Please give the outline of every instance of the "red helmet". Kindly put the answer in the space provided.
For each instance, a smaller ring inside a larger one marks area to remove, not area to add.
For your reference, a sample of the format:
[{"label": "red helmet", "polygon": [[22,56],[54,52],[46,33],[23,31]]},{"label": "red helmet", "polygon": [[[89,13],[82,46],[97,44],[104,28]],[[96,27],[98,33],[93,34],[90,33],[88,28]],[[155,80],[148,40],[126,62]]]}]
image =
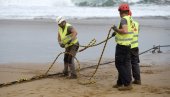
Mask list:
[{"label": "red helmet", "polygon": [[123,4],[121,4],[118,9],[118,11],[128,11],[129,9],[129,5],[125,3]]}]

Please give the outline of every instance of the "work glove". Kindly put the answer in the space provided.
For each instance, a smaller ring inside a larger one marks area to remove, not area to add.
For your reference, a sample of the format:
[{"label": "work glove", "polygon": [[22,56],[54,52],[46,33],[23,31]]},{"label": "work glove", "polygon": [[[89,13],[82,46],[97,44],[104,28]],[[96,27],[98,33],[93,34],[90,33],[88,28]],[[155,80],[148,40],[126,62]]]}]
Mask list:
[{"label": "work glove", "polygon": [[68,34],[67,39],[69,39],[69,41],[65,44],[70,44],[72,42],[72,38],[70,34],[69,36]]},{"label": "work glove", "polygon": [[71,35],[67,35],[66,38],[70,40],[72,39]]},{"label": "work glove", "polygon": [[64,48],[66,46],[64,44],[59,42],[60,47]]},{"label": "work glove", "polygon": [[116,32],[113,32],[111,36],[114,37],[116,34]]},{"label": "work glove", "polygon": [[66,43],[69,44],[72,42],[72,39],[71,39]]},{"label": "work glove", "polygon": [[117,32],[118,30],[116,26],[114,24],[111,28],[115,31]]}]

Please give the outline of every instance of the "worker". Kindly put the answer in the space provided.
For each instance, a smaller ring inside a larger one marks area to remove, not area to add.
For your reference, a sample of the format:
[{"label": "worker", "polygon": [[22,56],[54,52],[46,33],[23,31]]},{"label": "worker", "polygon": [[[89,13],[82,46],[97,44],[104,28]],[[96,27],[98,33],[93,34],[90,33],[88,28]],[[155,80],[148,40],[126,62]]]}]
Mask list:
[{"label": "worker", "polygon": [[118,76],[117,83],[112,87],[114,88],[118,88],[118,90],[130,90],[132,89],[131,80],[132,82],[131,71],[131,53],[130,55],[131,44],[133,36],[133,28],[131,22],[133,22],[133,21],[130,15],[129,16],[129,11],[130,9],[128,4],[124,3],[125,4],[121,4],[118,9],[121,19],[120,23],[118,27],[118,29],[115,25],[111,26],[115,33],[111,34],[114,36],[115,36],[115,40],[117,44],[116,46],[115,61],[115,65],[118,71]]},{"label": "worker", "polygon": [[[139,52],[138,43],[139,45],[138,41],[139,27],[139,23],[138,22],[133,20],[134,29],[134,33],[133,38],[131,45],[131,61],[132,69],[132,73],[134,80],[132,83],[134,84],[141,85],[140,69],[139,64],[140,60],[139,59]],[[129,9],[129,15],[132,16],[132,13]]]},{"label": "worker", "polygon": [[[79,43],[77,37],[77,32],[74,27],[70,24],[66,22],[65,18],[61,16],[58,16],[56,20],[58,24],[58,40],[60,47],[65,48],[65,52],[66,52],[64,55],[64,65],[63,76],[71,79],[75,79],[77,78],[76,69],[75,71],[74,57],[75,57],[79,47]],[[70,73],[69,74],[68,68],[70,69]]]}]

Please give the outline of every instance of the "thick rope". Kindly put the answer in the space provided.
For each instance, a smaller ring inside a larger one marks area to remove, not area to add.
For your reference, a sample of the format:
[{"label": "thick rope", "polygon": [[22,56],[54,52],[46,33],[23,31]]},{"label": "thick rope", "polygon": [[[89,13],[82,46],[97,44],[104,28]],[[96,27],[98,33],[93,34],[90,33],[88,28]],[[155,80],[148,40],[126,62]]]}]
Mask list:
[{"label": "thick rope", "polygon": [[107,38],[106,38],[104,46],[100,57],[96,68],[94,72],[91,77],[90,76],[89,82],[83,83],[78,83],[80,84],[84,84],[82,85],[88,84],[95,83],[95,81],[92,81],[92,79],[96,73],[100,64],[101,60],[105,50],[107,43],[108,39],[109,41],[109,36],[111,32],[112,28],[111,27],[108,33]]},{"label": "thick rope", "polygon": [[161,45],[163,46],[157,45],[159,46],[155,46],[151,48],[140,53],[139,55],[141,55],[148,52],[152,50],[156,50],[161,48],[159,47],[170,47],[170,45]]},{"label": "thick rope", "polygon": [[[77,58],[70,53],[68,52],[62,52],[59,54],[58,55],[50,66],[49,69],[45,72],[46,73],[41,75],[35,76],[34,76],[31,78],[23,78],[16,81],[8,82],[9,83],[4,83],[0,84],[0,88],[3,87],[16,84],[19,83],[27,82],[40,79],[44,78],[48,78],[48,77],[52,76],[56,75],[55,76],[63,74],[63,73],[49,74],[48,73],[53,66],[56,61],[59,57],[60,55],[64,54],[68,54],[72,55],[75,60],[76,58],[76,60],[78,64],[78,70],[80,70],[80,63]],[[79,77],[79,74],[78,75]]]}]

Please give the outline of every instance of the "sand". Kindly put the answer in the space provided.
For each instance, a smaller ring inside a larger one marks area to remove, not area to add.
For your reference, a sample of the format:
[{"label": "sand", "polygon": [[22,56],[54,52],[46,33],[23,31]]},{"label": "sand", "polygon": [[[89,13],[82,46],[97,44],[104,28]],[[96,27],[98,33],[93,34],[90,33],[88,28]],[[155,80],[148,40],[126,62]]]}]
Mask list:
[{"label": "sand", "polygon": [[[34,81],[22,83],[0,88],[0,97],[169,97],[170,95],[170,76],[169,78],[170,70],[170,65],[155,65],[141,64],[141,69],[142,85],[133,85],[133,90],[127,91],[120,91],[112,87],[116,82],[117,76],[117,72],[114,63],[109,64],[100,66],[95,76],[96,77],[92,79],[96,81],[96,83],[92,84],[82,85],[77,82],[86,83],[94,71],[95,69],[96,68],[91,68],[81,71],[80,72],[81,76],[79,77],[79,81],[75,79],[69,79],[61,77],[55,76],[52,77]],[[4,82],[8,82],[16,80],[22,78],[29,78],[36,75],[44,74],[48,68],[49,65],[35,64],[26,64],[22,63],[24,64],[8,64],[0,65],[0,72],[1,83]],[[61,69],[59,64],[55,64],[54,68],[49,72],[52,73],[61,72],[62,69]]]},{"label": "sand", "polygon": [[[117,75],[117,71],[115,67],[114,63],[112,63],[100,66],[95,76],[92,80],[96,80],[96,83],[92,84],[85,85],[79,84],[79,82],[83,83],[87,82],[90,77],[94,72],[95,68],[90,68],[80,71],[79,81],[75,79],[69,79],[61,77],[55,76],[51,77],[24,83],[12,85],[7,87],[0,87],[0,97],[170,97],[170,54],[169,49],[160,49],[164,52],[160,54],[157,53],[155,54],[148,53],[141,56],[141,61],[140,65],[141,71],[142,85],[133,85],[133,89],[129,91],[120,91],[115,88],[111,88],[116,83]],[[26,50],[28,53],[21,53],[22,56],[13,55],[11,54],[15,54],[15,49],[12,50],[14,51],[2,53],[1,57],[0,70],[0,83],[4,83],[13,81],[18,80],[22,78],[30,78],[34,76],[44,74],[48,69],[56,55],[55,51],[54,57],[50,57],[55,49],[48,48],[50,52],[46,52],[43,54],[44,50],[39,48],[39,52],[33,50],[34,48],[30,50]],[[147,39],[145,40],[151,40],[147,43],[143,40],[143,36],[148,38],[146,34],[141,35],[142,39],[140,39],[141,43],[141,51],[151,47],[147,46],[159,41],[158,40],[164,39],[165,40],[158,43],[169,43],[169,23],[170,23],[169,19],[156,17],[154,18],[137,18],[142,24],[142,32],[148,31],[148,32],[152,31],[158,34],[156,40],[152,41],[153,38]],[[102,21],[108,21],[108,19],[88,19],[86,20],[70,20],[70,22],[74,24],[81,33],[80,38],[86,40],[83,36],[86,31],[99,31],[103,32],[108,30],[108,26],[112,24],[112,21],[106,22]],[[22,33],[23,30],[28,28],[30,29],[36,26],[34,30],[37,31],[42,31],[41,26],[45,28],[50,31],[57,31],[55,30],[49,30],[50,28],[49,24],[52,25],[56,23],[48,21],[43,22],[39,21],[31,21],[29,22],[16,20],[11,22],[11,25],[7,31],[7,32],[3,33],[7,28],[6,26],[11,20],[3,20],[0,24],[2,28],[0,34],[5,36],[8,31],[14,31],[11,29],[22,25],[23,24],[22,28],[13,30]],[[100,54],[98,51],[94,52],[89,49],[85,55],[82,54],[78,55],[78,59],[80,59],[81,67],[82,68],[89,66],[94,65],[98,62],[98,58]],[[63,67],[63,62],[56,62],[52,68],[49,73],[52,74],[57,73],[62,71]],[[109,55],[103,57],[102,62],[110,61],[114,61],[114,54],[111,56],[107,53],[113,51],[111,46],[109,46],[105,53]],[[6,41],[4,37],[1,37],[2,41],[0,43],[4,43],[1,46],[1,52],[5,51],[5,49],[9,49],[5,43],[12,42],[10,41]],[[20,54],[20,52],[25,52],[23,47],[22,49],[16,51],[16,53]],[[36,59],[37,56],[41,58],[35,64],[33,59]],[[50,43],[48,42],[43,45],[36,47],[41,48],[41,46],[50,47],[50,45],[44,45]],[[80,58],[81,56],[87,56],[87,61]],[[163,34],[160,38],[159,30],[167,34]],[[94,59],[92,59],[88,56],[92,56],[95,55]],[[42,60],[48,57],[52,60],[48,59],[44,61]],[[42,32],[45,39],[46,34]],[[31,48],[31,43],[25,49],[29,47]],[[36,52],[36,56],[31,55]],[[155,21],[159,22],[158,24],[154,23]],[[51,39],[56,38],[54,35]],[[47,54],[47,57],[43,57],[43,56]],[[10,61],[15,57],[14,61]],[[34,43],[39,44],[39,41]],[[101,53],[101,46],[99,50]],[[51,27],[55,29],[55,26]],[[7,57],[11,57],[6,60]],[[6,61],[8,63],[2,63]],[[151,33],[149,35],[153,36]],[[25,59],[22,59],[23,56]],[[119,20],[113,19],[117,21]],[[85,27],[89,27],[88,29]],[[29,32],[30,34],[32,30]],[[99,39],[102,37],[98,37]]]}]

